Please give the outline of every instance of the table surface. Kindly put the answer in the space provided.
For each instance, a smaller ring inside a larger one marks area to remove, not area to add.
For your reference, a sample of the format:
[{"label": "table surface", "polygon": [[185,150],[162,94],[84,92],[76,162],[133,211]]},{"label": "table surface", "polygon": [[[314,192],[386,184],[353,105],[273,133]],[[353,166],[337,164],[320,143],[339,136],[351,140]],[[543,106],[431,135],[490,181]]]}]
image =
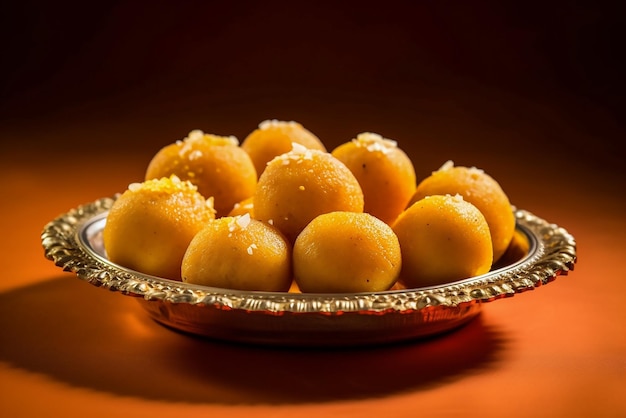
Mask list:
[{"label": "table surface", "polygon": [[[165,416],[176,413],[224,413],[234,416],[289,416],[318,413],[327,416],[374,416],[392,413],[396,416],[412,416],[418,411],[429,416],[480,411],[481,416],[497,416],[505,410],[520,416],[618,416],[626,413],[623,395],[626,381],[626,340],[624,332],[626,277],[619,264],[626,254],[621,241],[625,227],[623,201],[592,187],[603,178],[577,179],[566,162],[533,175],[530,185],[526,176],[502,171],[498,177],[514,203],[566,228],[577,240],[579,260],[574,271],[539,289],[485,305],[479,317],[458,331],[437,338],[394,346],[353,350],[291,350],[248,347],[200,340],[176,333],[150,321],[134,299],[88,285],[44,259],[39,236],[45,223],[71,208],[121,190],[140,175],[149,152],[121,156],[94,152],[45,154],[16,151],[3,155],[1,166],[4,193],[1,226],[6,236],[1,245],[4,272],[0,286],[2,343],[0,353],[0,403],[7,416],[44,416],[62,409],[62,416],[109,416],[119,413],[129,416]],[[498,169],[503,162],[484,160],[482,166]]]},{"label": "table surface", "polygon": [[[626,274],[620,263],[626,259],[623,240],[626,231],[622,142],[626,130],[607,102],[599,103],[565,88],[526,90],[520,71],[509,68],[523,83],[510,88],[452,75],[437,79],[437,67],[424,73],[428,83],[394,79],[383,65],[333,81],[330,71],[308,90],[298,90],[297,96],[270,83],[261,88],[238,88],[242,76],[225,77],[236,65],[211,72],[226,84],[201,84],[211,92],[187,95],[200,71],[189,70],[177,79],[174,68],[162,65],[160,75],[118,81],[121,87],[110,92],[102,75],[116,73],[113,65],[89,74],[105,84],[88,99],[79,92],[86,79],[70,77],[89,68],[71,60],[60,70],[2,103],[0,172],[2,188],[0,256],[3,268],[0,286],[0,409],[6,417],[216,416],[277,417],[312,416],[329,417],[412,416],[626,417],[626,304]],[[45,223],[74,207],[124,190],[130,182],[141,180],[148,161],[158,149],[196,128],[243,138],[263,119],[297,120],[314,132],[331,148],[363,131],[374,131],[396,140],[413,160],[420,180],[450,158],[459,164],[479,166],[499,181],[512,203],[568,230],[577,240],[578,261],[573,272],[533,291],[483,305],[480,316],[456,331],[434,338],[387,346],[333,350],[265,348],[198,339],[166,329],[149,319],[135,299],[94,287],[61,270],[43,257],[40,235]],[[376,100],[358,93],[368,77],[386,79],[386,85],[372,85]],[[371,42],[383,58],[400,58],[399,52]],[[91,43],[104,49],[106,38],[92,35]],[[134,56],[118,41],[124,60]],[[236,30],[225,26],[217,29],[230,35]],[[288,87],[303,81],[295,75]],[[104,23],[97,29],[111,35]],[[333,89],[352,80],[347,89]]]}]

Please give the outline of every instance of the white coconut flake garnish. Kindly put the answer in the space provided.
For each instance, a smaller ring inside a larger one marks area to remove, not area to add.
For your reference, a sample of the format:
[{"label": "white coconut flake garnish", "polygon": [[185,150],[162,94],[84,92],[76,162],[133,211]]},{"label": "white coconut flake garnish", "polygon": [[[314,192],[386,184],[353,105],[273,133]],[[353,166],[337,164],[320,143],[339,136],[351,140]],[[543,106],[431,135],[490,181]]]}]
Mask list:
[{"label": "white coconut flake garnish", "polygon": [[299,143],[293,142],[292,143],[292,148],[291,152],[296,154],[300,154],[305,155],[308,150],[309,149]]},{"label": "white coconut flake garnish", "polygon": [[252,255],[254,250],[259,248],[254,243],[247,247],[247,253],[250,255]]},{"label": "white coconut flake garnish", "polygon": [[275,119],[271,119],[263,121],[259,124],[259,129],[264,130],[266,130],[272,127],[277,127],[283,125],[297,125],[297,122],[293,121],[283,121]]},{"label": "white coconut flake garnish", "polygon": [[248,225],[249,225],[251,220],[250,216],[247,212],[246,214],[233,217],[230,221],[228,227],[229,232],[233,232],[237,230],[241,230],[246,229]]},{"label": "white coconut flake garnish", "polygon": [[370,132],[363,132],[358,135],[352,142],[358,147],[366,148],[370,152],[380,152],[384,154],[392,152],[397,146],[397,142],[393,140],[385,138],[378,134]]},{"label": "white coconut flake garnish", "polygon": [[309,149],[302,145],[294,142],[292,142],[292,149],[289,151],[279,155],[273,158],[268,164],[276,160],[280,160],[282,165],[289,165],[291,161],[295,161],[300,164],[304,160],[313,160],[313,152],[321,152],[319,151]]},{"label": "white coconut flake garnish", "polygon": [[191,138],[187,137],[189,138],[186,138],[178,145],[179,147],[178,153],[181,158],[186,158],[189,154],[193,152],[193,143],[201,140],[202,137],[198,138],[197,137]]},{"label": "white coconut flake garnish", "polygon": [[189,154],[188,159],[192,161],[197,159],[202,158],[203,154],[202,151],[198,150],[194,150]]},{"label": "white coconut flake garnish", "polygon": [[239,145],[239,141],[237,137],[232,135],[223,137],[222,138],[234,146],[238,146]]},{"label": "white coconut flake garnish", "polygon": [[246,214],[236,217],[236,222],[238,226],[242,229],[245,229],[250,224],[251,220],[250,214],[246,212]]},{"label": "white coconut flake garnish", "polygon": [[134,192],[139,190],[142,188],[142,184],[137,182],[135,182],[130,184],[129,183],[128,189],[129,191]]},{"label": "white coconut flake garnish", "polygon": [[165,177],[146,180],[143,182],[133,182],[128,185],[128,191],[135,192],[140,190],[164,192],[169,192],[171,193],[189,190],[192,191],[197,191],[197,187],[188,180],[183,181],[176,175],[173,174],[169,177]]},{"label": "white coconut flake garnish", "polygon": [[449,160],[445,162],[437,171],[443,171],[448,170],[452,168],[454,168],[454,162],[451,160]]},{"label": "white coconut flake garnish", "polygon": [[190,131],[188,135],[184,140],[188,139],[195,140],[201,139],[204,137],[204,133],[202,130],[196,129],[191,131]]},{"label": "white coconut flake garnish", "polygon": [[212,196],[205,200],[205,204],[215,215],[216,211],[214,208],[214,197]]},{"label": "white coconut flake garnish", "polygon": [[[177,145],[187,145],[196,143],[210,138],[214,138],[222,141],[227,144],[237,146],[239,145],[239,141],[237,137],[233,135],[226,136],[214,135],[207,134],[201,130],[197,129],[191,131],[182,141],[180,140],[176,141]],[[190,147],[183,147],[180,151],[181,155],[190,151],[191,151]]]}]

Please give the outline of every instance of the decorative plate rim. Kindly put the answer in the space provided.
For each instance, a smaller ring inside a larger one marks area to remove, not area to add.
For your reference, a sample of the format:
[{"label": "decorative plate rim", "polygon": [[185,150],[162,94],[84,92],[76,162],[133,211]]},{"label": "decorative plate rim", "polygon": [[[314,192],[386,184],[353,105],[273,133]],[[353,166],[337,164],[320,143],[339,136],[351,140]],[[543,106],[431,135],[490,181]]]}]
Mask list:
[{"label": "decorative plate rim", "polygon": [[489,302],[520,293],[551,282],[559,275],[568,275],[577,261],[575,238],[563,228],[522,209],[513,208],[516,220],[516,229],[527,237],[530,245],[527,255],[515,263],[479,276],[452,283],[424,288],[396,290],[368,293],[328,294],[246,291],[206,287],[161,278],[144,274],[119,266],[108,261],[101,250],[96,249],[97,236],[105,222],[108,212],[118,195],[78,206],[59,216],[45,225],[41,237],[45,257],[64,270],[93,285],[144,299],[228,310],[240,310],[270,313],[309,313],[340,314],[348,312],[373,313],[398,312],[411,312],[426,309],[438,309],[453,308],[468,304]]}]

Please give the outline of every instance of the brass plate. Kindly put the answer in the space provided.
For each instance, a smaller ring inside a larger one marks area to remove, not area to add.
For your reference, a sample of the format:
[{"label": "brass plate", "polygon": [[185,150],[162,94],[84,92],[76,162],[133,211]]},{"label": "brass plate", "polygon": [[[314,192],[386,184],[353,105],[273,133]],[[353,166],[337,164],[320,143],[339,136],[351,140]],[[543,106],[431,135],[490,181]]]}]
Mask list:
[{"label": "brass plate", "polygon": [[139,273],[107,261],[102,240],[102,233],[108,212],[116,198],[103,198],[71,210],[48,223],[42,233],[42,243],[46,257],[65,270],[94,285],[135,297],[154,320],[172,329],[207,337],[237,342],[291,346],[340,346],[388,343],[428,336],[451,330],[473,318],[480,312],[482,304],[520,293],[548,283],[572,270],[577,260],[575,240],[566,230],[521,209],[514,210],[517,223],[515,239],[501,262],[490,273],[457,282],[426,288],[394,290],[372,293],[327,294],[277,293],[241,291],[193,285]]}]

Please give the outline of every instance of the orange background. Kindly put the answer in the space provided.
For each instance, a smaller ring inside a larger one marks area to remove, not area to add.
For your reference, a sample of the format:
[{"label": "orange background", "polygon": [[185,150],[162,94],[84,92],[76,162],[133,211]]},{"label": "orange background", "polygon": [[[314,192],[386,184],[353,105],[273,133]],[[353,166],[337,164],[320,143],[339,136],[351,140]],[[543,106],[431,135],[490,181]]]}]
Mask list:
[{"label": "orange background", "polygon": [[[193,416],[216,414],[265,417],[322,416],[429,416],[614,417],[626,415],[626,340],[624,333],[626,278],[620,265],[624,257],[623,152],[619,146],[626,132],[620,106],[625,92],[618,46],[619,30],[615,10],[557,2],[540,6],[502,6],[500,2],[418,3],[388,1],[376,7],[357,2],[321,2],[296,8],[289,2],[112,2],[100,8],[76,4],[72,9],[26,1],[3,12],[3,39],[10,41],[3,53],[0,110],[2,205],[0,254],[4,271],[0,283],[0,410],[7,416]],[[483,168],[500,182],[513,203],[565,228],[577,238],[579,261],[574,272],[540,289],[485,305],[480,317],[458,331],[432,339],[393,346],[347,350],[294,350],[242,346],[194,339],[165,329],[148,319],[135,300],[85,284],[45,260],[38,235],[48,221],[74,207],[120,191],[141,178],[149,159],[158,149],[196,129],[243,138],[264,119],[296,120],[317,134],[330,149],[366,130],[397,140],[413,160],[420,179],[448,160]]]}]

